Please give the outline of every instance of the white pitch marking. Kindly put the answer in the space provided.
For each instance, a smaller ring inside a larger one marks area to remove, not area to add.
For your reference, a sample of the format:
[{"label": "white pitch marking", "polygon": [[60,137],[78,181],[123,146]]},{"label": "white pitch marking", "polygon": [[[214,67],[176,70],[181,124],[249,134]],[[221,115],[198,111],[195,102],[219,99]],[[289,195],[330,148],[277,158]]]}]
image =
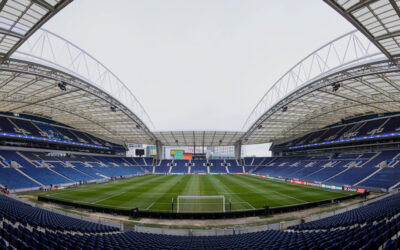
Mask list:
[{"label": "white pitch marking", "polygon": [[103,199],[98,200],[93,202],[90,202],[91,204],[95,204],[109,199],[115,197],[119,195],[123,195],[122,194],[126,193],[125,190],[124,192],[120,192],[116,194],[109,196]]},{"label": "white pitch marking", "polygon": [[254,211],[256,208],[252,206],[249,202],[244,202],[247,203]]},{"label": "white pitch marking", "polygon": [[146,209],[147,210],[149,210],[156,202],[155,201],[149,205]]},{"label": "white pitch marking", "polygon": [[272,192],[282,195],[286,196],[290,198],[295,199],[302,202],[307,203],[309,202],[301,199],[299,199],[297,198],[286,194],[274,191],[271,190],[271,192]]}]

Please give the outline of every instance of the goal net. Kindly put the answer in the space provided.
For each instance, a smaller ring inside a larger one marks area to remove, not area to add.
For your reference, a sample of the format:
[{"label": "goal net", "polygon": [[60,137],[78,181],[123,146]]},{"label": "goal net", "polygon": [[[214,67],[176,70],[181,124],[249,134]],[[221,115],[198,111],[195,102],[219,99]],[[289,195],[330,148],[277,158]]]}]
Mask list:
[{"label": "goal net", "polygon": [[178,196],[177,199],[177,213],[194,213],[205,212],[203,213],[210,212],[225,212],[225,197],[223,196]]}]

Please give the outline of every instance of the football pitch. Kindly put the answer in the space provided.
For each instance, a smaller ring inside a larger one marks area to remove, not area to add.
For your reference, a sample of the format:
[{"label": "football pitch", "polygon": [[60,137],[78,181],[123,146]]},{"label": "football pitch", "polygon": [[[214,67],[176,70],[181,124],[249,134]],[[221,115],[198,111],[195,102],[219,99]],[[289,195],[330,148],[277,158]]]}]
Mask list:
[{"label": "football pitch", "polygon": [[[267,205],[271,207],[278,207],[299,204],[347,196],[353,194],[349,192],[326,189],[283,182],[247,175],[147,175],[106,183],[83,186],[55,191],[50,191],[40,195],[48,198],[80,204],[109,208],[124,209],[129,209],[136,207],[143,211],[168,212],[172,211],[172,200],[174,203],[174,212],[184,212],[214,212],[229,211],[229,205],[233,211],[260,209]],[[204,196],[216,196],[214,197],[202,197]],[[198,195],[201,199],[197,199]]]}]

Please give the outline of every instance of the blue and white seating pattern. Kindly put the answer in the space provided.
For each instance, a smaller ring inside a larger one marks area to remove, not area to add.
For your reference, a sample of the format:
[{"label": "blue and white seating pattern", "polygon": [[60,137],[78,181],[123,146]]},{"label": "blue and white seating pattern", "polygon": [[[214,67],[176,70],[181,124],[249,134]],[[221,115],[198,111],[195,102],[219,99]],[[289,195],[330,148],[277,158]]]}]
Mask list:
[{"label": "blue and white seating pattern", "polygon": [[[392,250],[400,248],[400,239],[399,194],[393,196],[358,209],[342,214],[340,218],[348,218],[339,221],[335,216],[293,227],[285,231],[268,230],[264,231],[225,236],[174,236],[132,232],[118,232],[116,228],[79,220],[71,218],[27,205],[4,196],[0,196],[0,249],[305,249],[312,249],[316,250],[323,249],[336,250],[343,249],[347,250],[354,249],[377,249]],[[387,202],[391,206],[386,206]]]},{"label": "blue and white seating pattern", "polygon": [[7,189],[22,189],[37,188],[43,185],[45,186],[67,184],[72,184],[76,182],[82,182],[106,178],[144,174],[143,167],[130,163],[135,162],[133,158],[99,156],[95,157],[84,155],[70,155],[70,157],[51,156],[41,152],[21,152],[6,150],[0,150],[0,184],[9,188]]},{"label": "blue and white seating pattern", "polygon": [[271,146],[276,149],[283,148],[294,147],[298,146],[307,145],[326,142],[354,138],[361,138],[367,136],[371,136],[388,134],[400,132],[400,116],[396,116],[388,117],[376,117],[363,120],[353,121],[343,124],[331,125],[333,126],[316,131],[311,132],[305,135],[290,141],[289,141]]},{"label": "blue and white seating pattern", "polygon": [[322,182],[330,184],[347,185],[355,185],[360,187],[389,189],[400,182],[400,160],[395,158],[400,154],[400,150],[387,150],[385,151],[355,154],[339,153],[333,155],[317,156],[297,156],[275,157],[269,157],[269,160],[264,160],[267,164],[261,164],[254,168],[254,174],[268,175],[285,178],[298,179],[306,181],[311,181]]},{"label": "blue and white seating pattern", "polygon": [[[123,146],[110,142],[108,142],[100,138],[98,138],[85,132],[79,131],[68,127],[64,127],[59,124],[52,124],[50,120],[48,122],[19,118],[20,117],[4,116],[0,116],[0,132],[7,133],[7,136],[18,135],[22,135],[28,137],[38,137],[46,139],[51,139],[58,140],[58,142],[72,142],[105,147],[121,150],[125,150]],[[32,138],[25,138],[28,139],[34,139]]]}]

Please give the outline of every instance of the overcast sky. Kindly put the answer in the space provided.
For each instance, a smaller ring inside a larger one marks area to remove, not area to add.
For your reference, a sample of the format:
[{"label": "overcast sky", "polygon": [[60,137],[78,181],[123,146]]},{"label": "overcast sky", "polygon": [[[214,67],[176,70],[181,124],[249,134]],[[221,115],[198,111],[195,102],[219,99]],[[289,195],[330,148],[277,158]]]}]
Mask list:
[{"label": "overcast sky", "polygon": [[253,108],[273,83],[298,61],[320,46],[353,29],[349,23],[321,0],[299,1],[295,0],[130,0],[81,0],[73,2],[43,26],[60,35],[81,47],[98,59],[113,71],[133,92],[143,105],[150,116],[157,130],[241,130],[243,124]]}]

